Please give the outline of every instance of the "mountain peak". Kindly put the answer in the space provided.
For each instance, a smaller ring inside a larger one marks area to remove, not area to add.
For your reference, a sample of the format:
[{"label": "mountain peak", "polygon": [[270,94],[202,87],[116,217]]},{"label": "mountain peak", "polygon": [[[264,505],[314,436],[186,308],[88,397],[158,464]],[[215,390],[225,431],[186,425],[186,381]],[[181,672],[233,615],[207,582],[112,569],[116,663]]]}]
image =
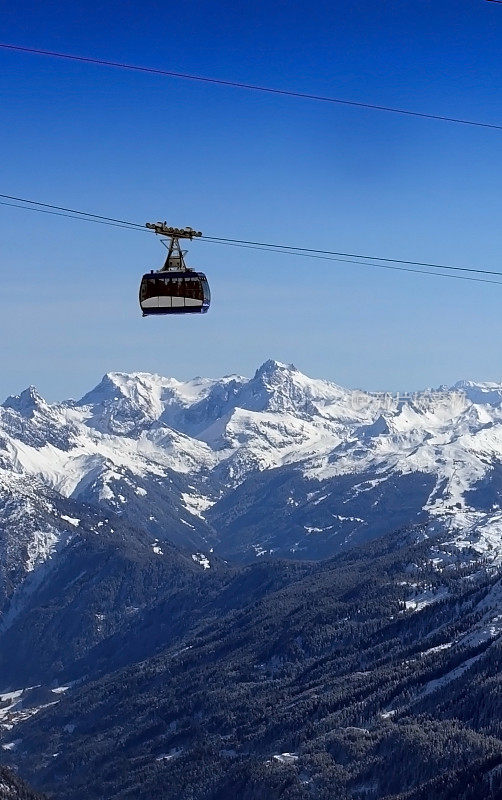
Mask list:
[{"label": "mountain peak", "polygon": [[127,383],[131,384],[136,376],[132,374],[117,372],[107,372],[102,378],[98,385],[83,396],[79,402],[79,405],[84,405],[104,402],[114,400],[118,400],[122,398],[127,397],[128,393],[125,389]]},{"label": "mountain peak", "polygon": [[479,382],[468,380],[460,380],[453,387],[453,391],[459,392],[465,395],[468,400],[475,404],[496,406],[502,404],[502,384],[494,382]]},{"label": "mountain peak", "polygon": [[288,365],[273,359],[268,359],[255,371],[255,379],[264,376],[269,376],[277,374],[281,374],[283,375],[291,373],[297,373],[298,371],[294,364],[290,364]]},{"label": "mountain peak", "polygon": [[34,386],[31,385],[16,396],[9,396],[2,404],[4,408],[9,408],[15,410],[23,416],[32,416],[35,410],[41,409],[47,405],[45,401]]}]

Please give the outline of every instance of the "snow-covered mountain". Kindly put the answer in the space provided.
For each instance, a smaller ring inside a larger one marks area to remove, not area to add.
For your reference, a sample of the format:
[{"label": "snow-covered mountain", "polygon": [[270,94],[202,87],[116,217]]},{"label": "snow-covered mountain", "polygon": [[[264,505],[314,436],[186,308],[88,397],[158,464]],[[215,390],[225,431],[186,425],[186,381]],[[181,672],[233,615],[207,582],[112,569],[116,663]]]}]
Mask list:
[{"label": "snow-covered mountain", "polygon": [[[335,777],[349,797],[397,797],[397,791],[455,770],[459,760],[474,764],[483,756],[487,774],[475,798],[483,794],[502,755],[499,739],[502,614],[502,385],[463,383],[409,395],[371,394],[308,378],[293,367],[269,360],[249,379],[238,376],[184,382],[145,373],[110,373],[80,400],[48,405],[32,386],[0,407],[0,746],[5,758],[36,786],[58,797],[81,797],[92,783],[92,797],[159,796],[167,785],[174,799],[186,783],[204,796],[236,797],[235,772],[225,791],[228,769],[252,761],[265,783],[256,796],[284,796],[269,766],[294,770],[298,798],[309,798],[326,777],[326,797],[332,797]],[[389,761],[405,766],[395,785],[386,785]],[[418,741],[435,745],[413,762]],[[459,720],[468,725],[458,746]],[[427,772],[432,751],[437,765]],[[445,743],[453,743],[444,762]]]},{"label": "snow-covered mountain", "polygon": [[461,382],[452,387],[406,395],[375,394],[344,389],[329,381],[310,379],[292,366],[269,360],[249,379],[233,375],[218,379],[198,378],[185,382],[146,373],[109,373],[80,400],[48,405],[32,386],[0,406],[0,518],[4,595],[23,580],[23,573],[30,573],[78,533],[79,503],[99,511],[104,519],[113,514],[141,529],[154,541],[169,540],[192,552],[248,560],[268,554],[307,558],[327,556],[386,531],[419,522],[446,533],[441,559],[456,557],[467,548],[492,560],[502,558],[502,384]]}]

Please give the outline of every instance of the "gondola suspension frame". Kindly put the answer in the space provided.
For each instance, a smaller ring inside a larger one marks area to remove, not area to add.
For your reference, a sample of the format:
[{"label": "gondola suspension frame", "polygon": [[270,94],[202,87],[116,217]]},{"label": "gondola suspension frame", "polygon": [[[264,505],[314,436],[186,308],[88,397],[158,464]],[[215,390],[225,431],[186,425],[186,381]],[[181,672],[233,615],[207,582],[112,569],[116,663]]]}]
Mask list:
[{"label": "gondola suspension frame", "polygon": [[[179,239],[186,239],[191,240],[202,236],[202,232],[193,229],[189,227],[179,228],[168,226],[166,222],[146,223],[147,228],[154,231],[156,235],[167,237],[161,240],[168,250],[164,265],[157,271],[151,270],[149,274],[144,275],[141,282],[139,299],[143,316],[171,314],[198,313],[206,313],[210,304],[210,292],[206,275],[186,266],[185,259],[186,251],[182,250]],[[162,279],[158,276],[166,273],[170,275],[168,283],[169,287],[176,287],[172,296],[169,290],[165,289],[163,285],[168,278]],[[192,290],[186,291],[187,284],[192,286]],[[157,287],[152,291],[152,283]],[[185,286],[185,293],[181,290]]]}]

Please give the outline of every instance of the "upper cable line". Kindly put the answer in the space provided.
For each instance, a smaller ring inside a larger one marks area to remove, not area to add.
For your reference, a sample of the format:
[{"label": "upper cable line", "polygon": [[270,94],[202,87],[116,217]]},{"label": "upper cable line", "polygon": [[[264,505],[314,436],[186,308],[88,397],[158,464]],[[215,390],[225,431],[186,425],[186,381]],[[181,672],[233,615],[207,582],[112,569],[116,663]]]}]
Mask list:
[{"label": "upper cable line", "polygon": [[[124,226],[138,228],[144,230],[146,226],[142,224],[105,216],[93,213],[55,205],[33,200],[5,194],[0,194],[1,198],[27,204],[31,206],[36,206],[68,213],[68,215],[77,215],[81,217],[86,217],[105,222],[115,223]],[[31,209],[41,211],[41,208],[35,208]],[[25,206],[17,206],[23,208]]]},{"label": "upper cable line", "polygon": [[378,111],[419,118],[497,130],[502,130],[502,124],[498,124],[428,112],[424,112],[379,104],[311,93],[238,81],[224,79],[122,62],[99,58],[4,43],[0,43],[0,48],[14,52],[25,53],[126,70],[152,74],[160,76],[229,87],[264,93],[358,108]]},{"label": "upper cable line", "polygon": [[[472,266],[459,266],[433,262],[426,262],[339,251],[310,248],[300,246],[215,236],[201,235],[200,240],[212,244],[248,248],[297,257],[314,258],[341,263],[441,277],[502,285],[502,281],[493,280],[494,276],[502,278],[502,271],[480,268]],[[144,224],[62,206],[6,194],[0,194],[0,205],[23,210],[55,215],[73,219],[148,233],[155,232],[155,226]],[[472,273],[469,276],[451,273]],[[477,275],[487,277],[474,277]]]}]

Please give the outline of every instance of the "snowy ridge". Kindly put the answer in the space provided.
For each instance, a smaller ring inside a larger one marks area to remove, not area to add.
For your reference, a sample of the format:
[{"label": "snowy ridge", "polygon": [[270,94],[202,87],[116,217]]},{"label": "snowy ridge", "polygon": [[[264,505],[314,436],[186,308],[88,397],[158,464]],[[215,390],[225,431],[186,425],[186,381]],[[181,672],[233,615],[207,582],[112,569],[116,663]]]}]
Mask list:
[{"label": "snowy ridge", "polygon": [[[59,496],[105,508],[145,526],[159,542],[166,525],[159,518],[158,505],[165,502],[164,515],[181,524],[179,538],[193,530],[195,551],[209,541],[218,548],[218,532],[208,530],[226,499],[255,475],[295,469],[295,487],[284,503],[284,513],[298,516],[294,537],[281,551],[307,552],[304,539],[347,543],[371,529],[386,491],[398,502],[396,480],[426,476],[430,484],[414,510],[410,508],[408,523],[426,520],[432,532],[444,531],[446,549],[498,561],[502,558],[502,384],[461,381],[453,387],[401,396],[348,390],[328,381],[308,378],[293,366],[269,360],[249,379],[233,375],[219,379],[197,378],[185,382],[146,373],[110,372],[80,400],[49,405],[32,386],[0,407],[0,490],[5,494],[0,516],[4,531],[3,550],[14,547],[6,532],[13,520],[13,496],[18,521],[30,517],[30,503],[39,517],[42,500],[53,491]],[[24,560],[26,572],[49,557],[63,536],[79,534],[71,514],[29,533]],[[252,544],[245,547],[255,554],[278,550],[253,529]],[[246,494],[245,508],[257,507],[258,499]]]}]

